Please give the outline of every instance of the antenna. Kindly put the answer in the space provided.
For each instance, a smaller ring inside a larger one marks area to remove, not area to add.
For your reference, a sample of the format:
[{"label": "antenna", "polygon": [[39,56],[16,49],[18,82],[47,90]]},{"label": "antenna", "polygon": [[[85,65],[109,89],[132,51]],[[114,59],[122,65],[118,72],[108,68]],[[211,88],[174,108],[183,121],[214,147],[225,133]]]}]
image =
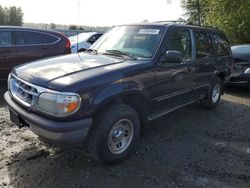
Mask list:
[{"label": "antenna", "polygon": [[78,13],[77,18],[78,16],[77,21],[77,27],[76,25],[77,33],[77,52],[78,54],[79,46],[79,32],[80,26],[79,28],[80,20],[80,0],[78,0],[78,12],[77,10]]}]

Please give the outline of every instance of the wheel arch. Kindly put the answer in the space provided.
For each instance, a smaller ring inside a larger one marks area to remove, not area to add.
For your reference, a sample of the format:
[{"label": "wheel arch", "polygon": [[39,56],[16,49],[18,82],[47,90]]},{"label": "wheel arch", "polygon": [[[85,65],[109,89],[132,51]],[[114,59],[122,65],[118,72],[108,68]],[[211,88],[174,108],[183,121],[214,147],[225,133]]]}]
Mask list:
[{"label": "wheel arch", "polygon": [[[226,77],[226,73],[225,72],[221,72],[217,74],[216,73],[216,77],[218,77],[222,82],[223,84],[225,81]],[[222,86],[222,96],[224,93],[224,83]]]},{"label": "wheel arch", "polygon": [[101,100],[101,101],[96,100],[94,103],[97,107],[94,113],[94,115],[96,115],[101,111],[105,110],[106,107],[113,104],[118,103],[126,104],[132,108],[138,113],[141,126],[141,135],[143,135],[145,131],[147,124],[148,101],[147,97],[144,93],[143,91],[134,89],[132,90],[130,90],[121,92],[109,93],[109,95]]}]

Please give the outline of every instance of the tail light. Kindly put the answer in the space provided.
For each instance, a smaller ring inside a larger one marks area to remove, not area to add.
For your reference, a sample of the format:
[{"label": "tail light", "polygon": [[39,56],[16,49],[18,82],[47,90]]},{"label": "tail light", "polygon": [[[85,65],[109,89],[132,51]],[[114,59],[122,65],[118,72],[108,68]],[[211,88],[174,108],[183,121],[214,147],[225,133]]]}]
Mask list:
[{"label": "tail light", "polygon": [[71,47],[71,43],[69,39],[67,38],[66,44],[65,48],[68,49],[72,48]]},{"label": "tail light", "polygon": [[69,54],[67,53],[71,53],[71,43],[69,39],[67,37],[66,39],[65,52],[65,53]]},{"label": "tail light", "polygon": [[66,54],[71,53],[71,43],[69,39],[68,40],[68,36],[67,38],[63,33],[59,33],[63,36],[62,37],[66,39],[65,52]]}]

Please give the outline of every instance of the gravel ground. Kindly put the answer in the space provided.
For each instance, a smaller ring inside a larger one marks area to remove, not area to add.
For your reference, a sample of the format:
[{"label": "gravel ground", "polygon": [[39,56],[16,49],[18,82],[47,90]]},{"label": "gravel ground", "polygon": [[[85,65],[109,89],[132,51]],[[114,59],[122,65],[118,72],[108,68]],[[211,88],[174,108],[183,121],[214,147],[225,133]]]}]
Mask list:
[{"label": "gravel ground", "polygon": [[[8,114],[2,98],[0,98],[0,187],[12,187],[16,188],[27,187],[113,187],[229,187],[250,187],[250,89],[244,88],[228,88],[226,93],[222,98],[221,104],[214,110],[206,110],[195,104],[176,111],[169,114],[152,122],[150,126],[150,130],[147,136],[141,139],[135,154],[130,159],[119,165],[115,166],[107,166],[91,158],[83,151],[81,147],[67,148],[61,148],[47,145],[41,141],[27,129],[17,129],[8,119]],[[6,87],[1,85],[1,96]]]}]

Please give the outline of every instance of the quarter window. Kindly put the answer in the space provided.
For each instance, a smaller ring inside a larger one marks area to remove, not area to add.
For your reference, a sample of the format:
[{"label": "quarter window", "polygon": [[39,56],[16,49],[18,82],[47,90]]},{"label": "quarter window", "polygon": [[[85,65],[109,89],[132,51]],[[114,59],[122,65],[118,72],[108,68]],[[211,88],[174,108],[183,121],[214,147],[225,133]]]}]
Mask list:
[{"label": "quarter window", "polygon": [[180,31],[173,30],[169,35],[169,40],[167,48],[169,50],[175,50],[181,52],[183,56],[183,59],[188,60],[192,59],[191,58],[191,38],[189,30],[178,30]]},{"label": "quarter window", "polygon": [[16,45],[33,45],[46,44],[50,44],[56,42],[58,40],[57,38],[46,34],[33,32],[25,31],[16,31],[14,32],[13,33],[13,44]]},{"label": "quarter window", "polygon": [[194,33],[196,44],[196,59],[206,59],[213,56],[213,51],[211,39],[208,33],[203,31],[195,31]]},{"label": "quarter window", "polygon": [[11,32],[6,31],[2,31],[1,33],[0,31],[0,46],[10,46],[11,44]]},{"label": "quarter window", "polygon": [[225,56],[230,55],[230,49],[229,45],[230,46],[226,39],[224,39],[226,38],[218,34],[213,34],[213,36],[215,44],[215,50],[217,55],[221,56]]}]

